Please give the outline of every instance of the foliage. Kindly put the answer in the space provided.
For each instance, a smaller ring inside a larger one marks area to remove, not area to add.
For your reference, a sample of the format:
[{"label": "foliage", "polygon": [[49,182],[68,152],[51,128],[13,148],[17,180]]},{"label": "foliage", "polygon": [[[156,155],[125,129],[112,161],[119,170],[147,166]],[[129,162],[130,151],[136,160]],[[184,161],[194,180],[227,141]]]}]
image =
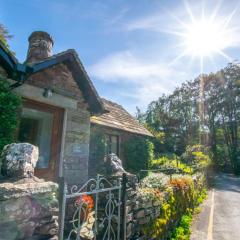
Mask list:
[{"label": "foliage", "polygon": [[0,42],[4,44],[8,49],[9,47],[9,46],[7,42],[7,39],[11,39],[12,37],[13,36],[9,34],[9,32],[6,27],[2,24],[0,24]]},{"label": "foliage", "polygon": [[89,169],[90,175],[93,174],[95,175],[96,173],[95,172],[97,166],[97,169],[98,173],[102,173],[103,169],[103,165],[106,154],[107,144],[106,138],[102,131],[98,131],[93,127],[91,128],[90,143],[90,149],[91,149],[89,157],[90,158],[89,165]]},{"label": "foliage", "polygon": [[[189,240],[190,231],[189,229],[191,222],[191,217],[195,207],[198,206],[203,199],[207,195],[204,186],[204,176],[201,174],[193,176],[185,175],[173,175],[172,179],[165,182],[165,188],[160,183],[159,188],[151,188],[146,188],[147,184],[143,187],[145,188],[138,191],[142,194],[138,194],[143,198],[149,200],[157,201],[161,202],[161,208],[160,215],[149,223],[145,225],[142,230],[144,235],[145,235],[150,239],[160,239],[183,240]],[[159,176],[155,174],[150,177],[153,178],[156,177],[156,180],[151,179],[150,183],[151,182],[157,182]],[[175,228],[177,222],[179,222],[178,228]],[[159,189],[160,193],[156,192],[155,191]],[[162,175],[163,179],[167,176]],[[158,186],[155,183],[154,187]],[[144,178],[142,181],[146,181]],[[165,189],[164,191],[160,189]],[[149,177],[145,178],[149,179]],[[152,186],[151,184],[148,186]]]},{"label": "foliage", "polygon": [[166,185],[168,181],[169,177],[167,175],[160,173],[150,173],[150,175],[142,179],[141,184],[141,186],[147,188],[160,189],[162,190],[166,188]]},{"label": "foliage", "polygon": [[125,163],[126,170],[130,171],[134,173],[138,173],[140,170],[144,169],[148,169],[148,162],[149,162],[153,159],[154,155],[154,147],[153,143],[149,140],[142,137],[134,136],[129,139],[129,140],[125,141],[123,147]]},{"label": "foliage", "polygon": [[14,142],[14,134],[16,130],[19,118],[19,111],[21,104],[21,98],[13,93],[10,89],[10,85],[5,78],[0,75],[0,128],[0,151],[2,150],[4,146],[10,143]]},{"label": "foliage", "polygon": [[167,155],[163,155],[163,156],[156,159],[154,159],[150,162],[149,167],[151,169],[160,169],[165,172],[167,173],[171,173],[171,174],[175,173],[192,174],[193,172],[193,171],[192,167],[184,163],[175,155],[169,158]]},{"label": "foliage", "polygon": [[184,189],[192,186],[193,182],[192,178],[187,176],[183,176],[185,177],[175,177],[170,180],[169,183],[171,186],[180,190],[184,190]]},{"label": "foliage", "polygon": [[[180,156],[184,153],[187,146],[199,143],[209,147],[213,155],[213,160],[216,165],[226,168],[232,168],[236,173],[240,171],[240,160],[239,156],[240,150],[239,142],[240,134],[240,80],[240,65],[237,63],[232,63],[216,73],[212,73],[208,75],[201,75],[193,81],[188,81],[178,88],[170,95],[163,95],[157,100],[150,103],[146,112],[141,114],[141,121],[147,125],[148,129],[152,129],[154,133],[159,133],[165,137],[158,141],[154,141],[155,146],[155,150],[162,153],[173,152]],[[198,152],[205,152],[203,151],[195,151]]]},{"label": "foliage", "polygon": [[198,144],[199,145],[188,146],[186,147],[186,151],[181,157],[182,161],[189,164],[193,165],[195,169],[203,169],[210,165],[211,164],[211,160],[208,154],[208,151],[205,150],[203,146]]},{"label": "foliage", "polygon": [[[193,214],[190,210],[188,213],[183,215],[180,222],[173,232],[172,232],[170,240],[189,240],[190,238],[191,231],[190,229],[193,217],[192,216]],[[194,211],[194,213],[198,213],[199,211],[199,206],[207,196],[207,193],[206,188],[200,188],[200,192],[198,189],[198,193],[194,199],[195,199],[194,206],[195,206]]]},{"label": "foliage", "polygon": [[192,220],[192,214],[185,214],[187,215],[183,215],[179,224],[179,225],[174,231],[171,237],[171,240],[188,240],[190,239],[190,235],[191,233],[190,228]]},{"label": "foliage", "polygon": [[155,202],[162,203],[163,201],[163,192],[162,192],[158,189],[151,188],[147,187],[142,187],[137,190],[137,197],[142,199],[144,201],[150,201],[150,200]]},{"label": "foliage", "polygon": [[103,160],[106,153],[106,149],[107,145],[106,139],[103,133],[101,132],[97,132],[93,130],[91,133],[91,143],[90,141],[91,147],[91,154],[92,154],[94,159],[98,159]]}]

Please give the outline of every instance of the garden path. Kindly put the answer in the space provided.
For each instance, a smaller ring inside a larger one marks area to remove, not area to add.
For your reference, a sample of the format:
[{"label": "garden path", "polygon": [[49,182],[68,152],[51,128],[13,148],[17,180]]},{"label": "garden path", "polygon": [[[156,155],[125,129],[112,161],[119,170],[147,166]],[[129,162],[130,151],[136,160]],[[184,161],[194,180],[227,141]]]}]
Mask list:
[{"label": "garden path", "polygon": [[209,193],[208,198],[202,205],[201,213],[197,216],[193,223],[192,230],[191,240],[240,240],[240,178],[233,175],[227,174],[219,174],[214,177],[213,188]]}]

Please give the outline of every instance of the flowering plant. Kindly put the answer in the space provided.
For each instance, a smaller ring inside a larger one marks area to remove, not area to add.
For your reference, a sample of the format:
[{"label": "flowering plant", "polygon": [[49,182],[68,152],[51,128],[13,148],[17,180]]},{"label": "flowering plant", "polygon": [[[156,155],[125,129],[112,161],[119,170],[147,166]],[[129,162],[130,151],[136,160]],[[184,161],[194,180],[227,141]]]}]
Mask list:
[{"label": "flowering plant", "polygon": [[186,176],[182,176],[184,177],[174,178],[169,181],[169,184],[173,187],[180,189],[184,189],[190,187],[192,187],[190,186],[194,183],[193,182],[192,178]]},{"label": "flowering plant", "polygon": [[[79,216],[80,220],[82,223],[79,234],[80,234],[80,239],[88,240],[92,240],[94,237],[94,233],[93,228],[95,221],[95,212],[93,211],[94,205],[94,201],[93,197],[86,194],[83,195],[78,197],[77,197],[75,201],[76,206],[80,207],[80,212]],[[85,210],[85,211],[83,210],[84,208]]]},{"label": "flowering plant", "polygon": [[84,194],[84,195],[78,197],[75,202],[77,204],[75,205],[80,205],[82,203],[86,204],[87,208],[90,210],[92,210],[94,206],[94,202],[93,197],[92,197],[88,195]]}]

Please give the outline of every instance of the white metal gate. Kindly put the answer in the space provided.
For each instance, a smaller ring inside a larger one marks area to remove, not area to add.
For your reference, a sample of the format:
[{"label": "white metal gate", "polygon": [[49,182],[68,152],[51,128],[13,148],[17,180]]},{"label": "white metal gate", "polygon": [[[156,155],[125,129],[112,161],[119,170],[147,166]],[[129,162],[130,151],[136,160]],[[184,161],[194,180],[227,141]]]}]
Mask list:
[{"label": "white metal gate", "polygon": [[[104,177],[99,175],[95,178],[90,179],[81,187],[74,185],[68,191],[68,187],[64,182],[62,192],[62,198],[60,202],[60,240],[84,240],[90,239],[99,240],[120,240],[121,223],[122,184],[121,179],[117,179],[112,183]],[[125,239],[125,233],[121,238],[121,239]]]}]

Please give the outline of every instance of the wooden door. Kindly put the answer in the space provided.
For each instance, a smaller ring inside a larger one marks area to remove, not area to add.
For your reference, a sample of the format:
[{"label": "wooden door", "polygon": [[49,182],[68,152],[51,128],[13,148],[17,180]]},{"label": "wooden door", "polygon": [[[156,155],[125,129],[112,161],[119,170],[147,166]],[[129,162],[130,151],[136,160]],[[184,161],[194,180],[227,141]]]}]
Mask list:
[{"label": "wooden door", "polygon": [[58,176],[60,155],[61,149],[61,142],[63,122],[63,116],[64,110],[61,108],[27,99],[24,100],[21,119],[19,127],[18,136],[18,140],[21,142],[28,142],[35,145],[39,147],[39,159],[37,165],[35,169],[35,176],[49,180],[56,181]]}]

